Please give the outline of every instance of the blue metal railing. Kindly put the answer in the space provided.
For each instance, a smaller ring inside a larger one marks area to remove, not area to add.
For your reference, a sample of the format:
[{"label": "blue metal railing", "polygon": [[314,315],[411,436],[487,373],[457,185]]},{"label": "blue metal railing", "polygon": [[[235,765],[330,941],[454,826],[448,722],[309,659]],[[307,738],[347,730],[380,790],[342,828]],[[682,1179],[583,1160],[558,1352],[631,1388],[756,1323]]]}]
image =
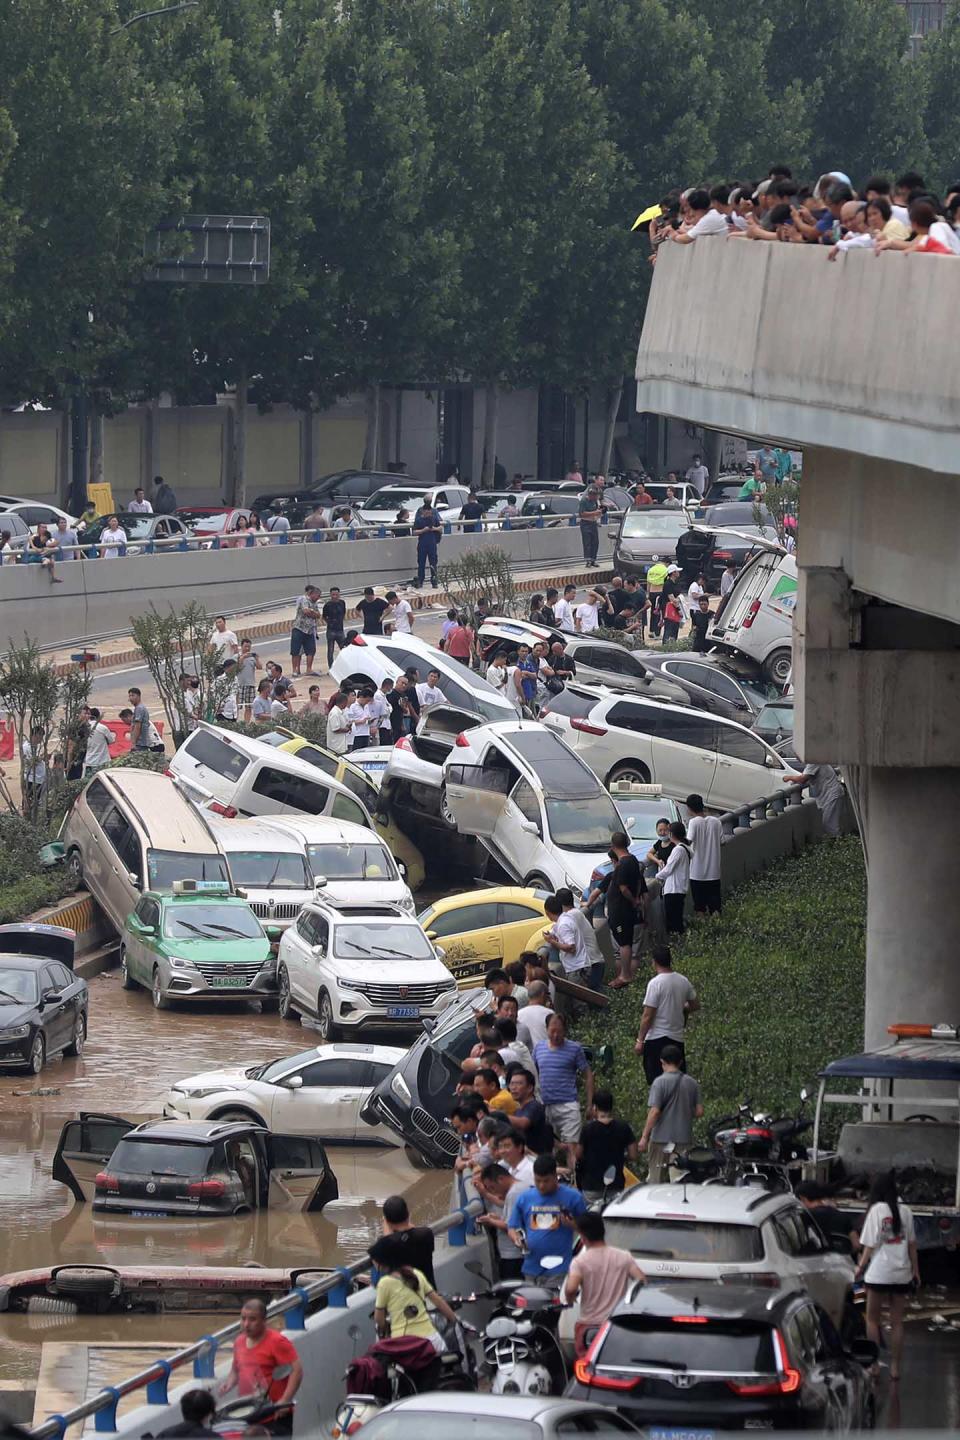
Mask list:
[{"label": "blue metal railing", "polygon": [[[122,1398],[143,1389],[145,1404],[166,1405],[171,1377],[192,1365],[191,1376],[197,1380],[213,1380],[219,1351],[224,1344],[231,1342],[241,1333],[240,1321],[236,1321],[164,1358],[116,1385],[106,1387],[96,1395],[65,1413],[52,1415],[29,1432],[37,1440],[62,1439],[68,1426],[95,1416],[94,1427],[98,1433],[115,1433],[117,1429],[117,1407]],[[352,1281],[359,1275],[371,1271],[370,1260],[364,1257],[345,1267],[338,1267],[319,1280],[303,1286],[295,1286],[289,1294],[267,1306],[267,1317],[286,1316],[285,1330],[293,1331],[305,1329],[308,1306],[326,1295],[328,1308],[346,1307]],[[451,1247],[466,1246],[468,1221],[483,1209],[478,1200],[429,1225],[434,1234],[446,1234]],[[251,1286],[255,1287],[256,1271],[251,1271]]]}]

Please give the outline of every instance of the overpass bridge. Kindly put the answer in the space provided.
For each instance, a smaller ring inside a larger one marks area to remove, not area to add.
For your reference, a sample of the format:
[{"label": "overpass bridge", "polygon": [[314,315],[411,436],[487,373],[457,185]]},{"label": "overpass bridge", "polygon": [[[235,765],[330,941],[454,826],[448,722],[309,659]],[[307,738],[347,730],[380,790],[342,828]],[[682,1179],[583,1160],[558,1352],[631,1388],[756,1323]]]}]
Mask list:
[{"label": "overpass bridge", "polygon": [[859,807],[868,864],[866,1041],[881,1044],[892,1021],[960,1021],[960,970],[954,953],[960,921],[960,356],[955,318],[960,312],[960,262],[916,254],[854,251],[832,263],[820,248],[719,239],[660,250],[637,360],[638,407],[722,430],[764,436],[804,450],[802,517],[798,546],[799,583],[794,645],[798,750],[805,760],[842,764]]}]

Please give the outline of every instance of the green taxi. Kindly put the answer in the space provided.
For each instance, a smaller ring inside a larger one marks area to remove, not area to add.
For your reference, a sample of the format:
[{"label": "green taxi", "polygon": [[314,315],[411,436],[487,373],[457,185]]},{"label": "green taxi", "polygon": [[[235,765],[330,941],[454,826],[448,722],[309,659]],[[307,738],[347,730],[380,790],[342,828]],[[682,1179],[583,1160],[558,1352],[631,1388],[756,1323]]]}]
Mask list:
[{"label": "green taxi", "polygon": [[150,990],[155,1008],[163,1010],[176,1000],[257,999],[271,997],[276,993],[276,955],[259,919],[244,899],[232,893],[227,882],[186,880],[174,883],[173,893],[146,891],[124,925],[121,941],[121,981],[126,990],[140,985]]}]

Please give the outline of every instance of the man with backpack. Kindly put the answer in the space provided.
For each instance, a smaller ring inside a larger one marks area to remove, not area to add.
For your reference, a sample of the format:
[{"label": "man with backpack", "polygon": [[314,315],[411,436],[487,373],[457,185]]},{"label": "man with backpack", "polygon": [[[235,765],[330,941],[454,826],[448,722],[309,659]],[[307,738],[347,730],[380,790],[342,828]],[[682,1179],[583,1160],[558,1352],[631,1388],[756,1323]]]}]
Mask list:
[{"label": "man with backpack", "polygon": [[666,1148],[672,1144],[681,1153],[693,1143],[693,1121],[704,1114],[699,1083],[680,1069],[683,1057],[678,1046],[670,1045],[663,1048],[660,1057],[663,1073],[650,1085],[648,1116],[637,1148],[648,1155],[648,1183],[661,1183],[667,1168]]}]

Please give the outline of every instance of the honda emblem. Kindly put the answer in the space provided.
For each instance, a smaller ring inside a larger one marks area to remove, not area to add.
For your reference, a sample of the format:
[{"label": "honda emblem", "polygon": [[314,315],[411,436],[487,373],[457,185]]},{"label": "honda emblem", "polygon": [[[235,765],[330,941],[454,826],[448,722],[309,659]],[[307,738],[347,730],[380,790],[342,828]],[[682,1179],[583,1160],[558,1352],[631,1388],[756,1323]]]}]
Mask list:
[{"label": "honda emblem", "polygon": [[685,1389],[691,1388],[695,1383],[695,1378],[688,1374],[679,1373],[672,1376],[672,1383],[676,1388]]}]

